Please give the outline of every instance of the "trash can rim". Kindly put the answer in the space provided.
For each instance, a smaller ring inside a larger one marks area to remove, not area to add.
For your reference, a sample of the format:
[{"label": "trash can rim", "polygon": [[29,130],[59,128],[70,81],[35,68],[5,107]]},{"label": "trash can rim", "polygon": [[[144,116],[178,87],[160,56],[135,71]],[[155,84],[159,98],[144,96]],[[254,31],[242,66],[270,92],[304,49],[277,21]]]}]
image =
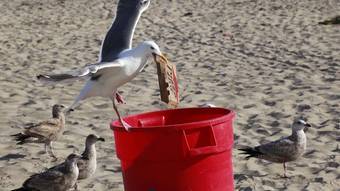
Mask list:
[{"label": "trash can rim", "polygon": [[[162,126],[163,127],[157,126],[137,127],[133,127],[129,128],[129,132],[132,131],[157,131],[162,130],[160,131],[169,130],[175,130],[173,131],[183,130],[183,128],[190,129],[203,127],[209,125],[216,125],[222,123],[226,120],[231,120],[235,117],[235,112],[232,110],[225,108],[220,107],[206,108],[193,107],[190,107],[186,108],[181,108],[171,109],[159,110],[142,113],[131,115],[122,118],[124,119],[140,115],[146,115],[150,114],[165,111],[163,112],[178,110],[185,110],[198,109],[217,110],[221,110],[228,111],[228,113],[219,117],[212,119],[186,123],[180,124],[174,124]],[[115,120],[110,123],[110,127],[112,130],[125,131],[125,130],[119,122],[118,120]]]}]

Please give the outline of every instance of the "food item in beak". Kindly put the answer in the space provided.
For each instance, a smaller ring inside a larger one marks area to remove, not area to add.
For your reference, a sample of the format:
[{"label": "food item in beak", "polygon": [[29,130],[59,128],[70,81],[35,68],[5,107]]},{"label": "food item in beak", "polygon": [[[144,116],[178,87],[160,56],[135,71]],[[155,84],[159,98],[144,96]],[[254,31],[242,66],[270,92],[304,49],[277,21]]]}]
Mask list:
[{"label": "food item in beak", "polygon": [[166,57],[162,55],[161,56],[157,55],[158,56],[153,55],[155,56],[155,61],[157,65],[158,80],[159,82],[161,100],[169,105],[167,106],[171,108],[175,108],[178,106],[179,102],[179,93],[178,84],[177,80],[176,67],[173,63],[169,62],[168,61]]},{"label": "food item in beak", "polygon": [[154,58],[154,60],[157,64],[161,64],[166,65],[168,63],[168,59],[162,54],[161,55],[155,54],[153,54]]}]

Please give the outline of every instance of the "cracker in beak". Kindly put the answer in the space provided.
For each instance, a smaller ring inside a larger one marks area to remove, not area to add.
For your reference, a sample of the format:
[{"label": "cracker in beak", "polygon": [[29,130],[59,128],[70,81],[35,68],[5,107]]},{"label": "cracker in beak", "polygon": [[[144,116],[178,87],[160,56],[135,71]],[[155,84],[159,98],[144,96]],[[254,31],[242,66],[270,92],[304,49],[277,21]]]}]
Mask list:
[{"label": "cracker in beak", "polygon": [[153,53],[154,61],[158,64],[164,64],[164,65],[168,63],[168,59],[162,54],[158,55],[158,54]]}]

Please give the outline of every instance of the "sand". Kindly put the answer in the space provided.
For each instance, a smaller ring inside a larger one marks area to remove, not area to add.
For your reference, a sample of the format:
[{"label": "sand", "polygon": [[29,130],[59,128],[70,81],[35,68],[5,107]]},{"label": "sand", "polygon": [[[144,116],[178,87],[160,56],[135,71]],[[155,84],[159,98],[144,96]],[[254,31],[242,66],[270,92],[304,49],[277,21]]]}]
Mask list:
[{"label": "sand", "polygon": [[[288,163],[288,179],[282,179],[282,165],[252,159],[247,161],[235,149],[233,153],[236,190],[340,190],[339,148],[340,126],[340,66],[340,26],[325,26],[316,24],[340,13],[340,1],[336,0],[321,1],[317,0],[260,1],[222,0],[152,0],[151,6],[142,17],[136,29],[134,44],[143,40],[153,39],[177,66],[181,92],[181,107],[190,107],[205,103],[210,103],[233,110],[238,114],[234,124],[235,144],[256,145],[265,141],[270,141],[289,134],[290,130],[289,126],[295,116],[303,114],[313,126],[307,133],[307,153],[297,161]],[[0,82],[0,138],[0,190],[9,190],[19,187],[25,179],[31,175],[55,164],[46,154],[40,154],[44,146],[33,144],[17,146],[9,135],[19,132],[23,123],[38,121],[50,117],[50,108],[56,103],[70,105],[83,83],[68,85],[44,86],[35,80],[35,74],[53,71],[59,71],[96,62],[101,42],[112,21],[116,7],[117,0],[76,0],[72,1],[2,0],[0,4],[0,55],[1,59]],[[97,144],[98,152],[98,169],[93,177],[80,183],[81,190],[123,190],[119,161],[115,155],[114,144],[109,124],[112,118],[116,118],[112,111],[111,103],[108,99],[94,98],[83,103],[79,109],[67,119],[67,126],[64,135],[54,146],[60,163],[71,152],[82,152],[86,135],[93,133],[104,137],[108,142]],[[155,110],[164,108],[160,101],[156,70],[152,63],[134,80],[120,89],[128,104],[119,106],[121,112],[125,115]]]}]

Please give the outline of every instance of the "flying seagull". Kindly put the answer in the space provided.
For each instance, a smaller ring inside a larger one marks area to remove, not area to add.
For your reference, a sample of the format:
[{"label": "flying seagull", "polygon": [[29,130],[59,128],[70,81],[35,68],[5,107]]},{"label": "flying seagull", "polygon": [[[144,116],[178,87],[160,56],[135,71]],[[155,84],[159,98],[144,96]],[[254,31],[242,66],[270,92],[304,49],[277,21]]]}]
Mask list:
[{"label": "flying seagull", "polygon": [[240,148],[238,149],[244,152],[240,154],[247,154],[246,159],[253,157],[266,160],[277,163],[283,163],[284,171],[284,177],[287,177],[286,172],[286,162],[294,161],[300,157],[304,152],[306,148],[306,141],[307,143],[305,132],[304,134],[304,130],[312,126],[301,119],[293,121],[292,128],[292,133],[290,136],[282,138],[278,140],[254,147],[248,147]]},{"label": "flying seagull", "polygon": [[71,154],[66,158],[64,168],[55,169],[51,168],[44,172],[37,174],[33,175],[24,182],[21,188],[16,189],[11,191],[67,191],[74,187],[76,183],[79,174],[79,170],[77,166],[77,162],[80,158],[80,156],[75,154]]},{"label": "flying seagull", "polygon": [[[87,136],[85,143],[85,149],[77,163],[79,169],[79,173],[78,180],[85,179],[91,177],[94,173],[96,169],[97,165],[96,156],[96,152],[95,143],[98,141],[105,141],[105,139],[93,134],[91,134]],[[66,163],[63,163],[52,168],[55,169],[65,168]],[[77,191],[77,184],[75,184],[75,188]]]},{"label": "flying seagull", "polygon": [[[115,18],[102,43],[100,52],[98,62],[111,62],[118,58],[120,53],[125,50],[132,48],[132,41],[135,29],[141,15],[149,6],[151,0],[120,0],[117,7],[116,14]],[[116,98],[119,103],[124,103],[122,96],[116,91]]]},{"label": "flying seagull", "polygon": [[53,82],[59,82],[68,80],[86,78],[87,82],[74,102],[68,109],[68,112],[74,110],[79,104],[79,102],[88,98],[97,96],[110,98],[112,101],[114,109],[123,127],[128,130],[130,126],[123,121],[116,106],[115,101],[116,94],[118,87],[119,87],[132,80],[137,74],[141,72],[151,57],[152,57],[156,63],[165,64],[168,62],[161,52],[159,47],[154,41],[144,41],[135,48],[123,51],[119,56],[119,58],[111,62],[102,62],[95,64],[88,65],[78,70],[67,72],[67,73],[51,75],[38,75],[37,78],[42,81]]},{"label": "flying seagull", "polygon": [[40,143],[44,143],[45,145],[45,152],[48,153],[52,157],[56,158],[52,148],[52,143],[57,140],[62,134],[64,130],[65,126],[65,117],[63,111],[64,106],[57,104],[53,106],[52,111],[52,117],[54,118],[38,123],[32,123],[28,124],[24,127],[25,129],[22,133],[14,134],[15,140],[16,140],[18,145],[20,145],[24,144],[28,142]]}]

